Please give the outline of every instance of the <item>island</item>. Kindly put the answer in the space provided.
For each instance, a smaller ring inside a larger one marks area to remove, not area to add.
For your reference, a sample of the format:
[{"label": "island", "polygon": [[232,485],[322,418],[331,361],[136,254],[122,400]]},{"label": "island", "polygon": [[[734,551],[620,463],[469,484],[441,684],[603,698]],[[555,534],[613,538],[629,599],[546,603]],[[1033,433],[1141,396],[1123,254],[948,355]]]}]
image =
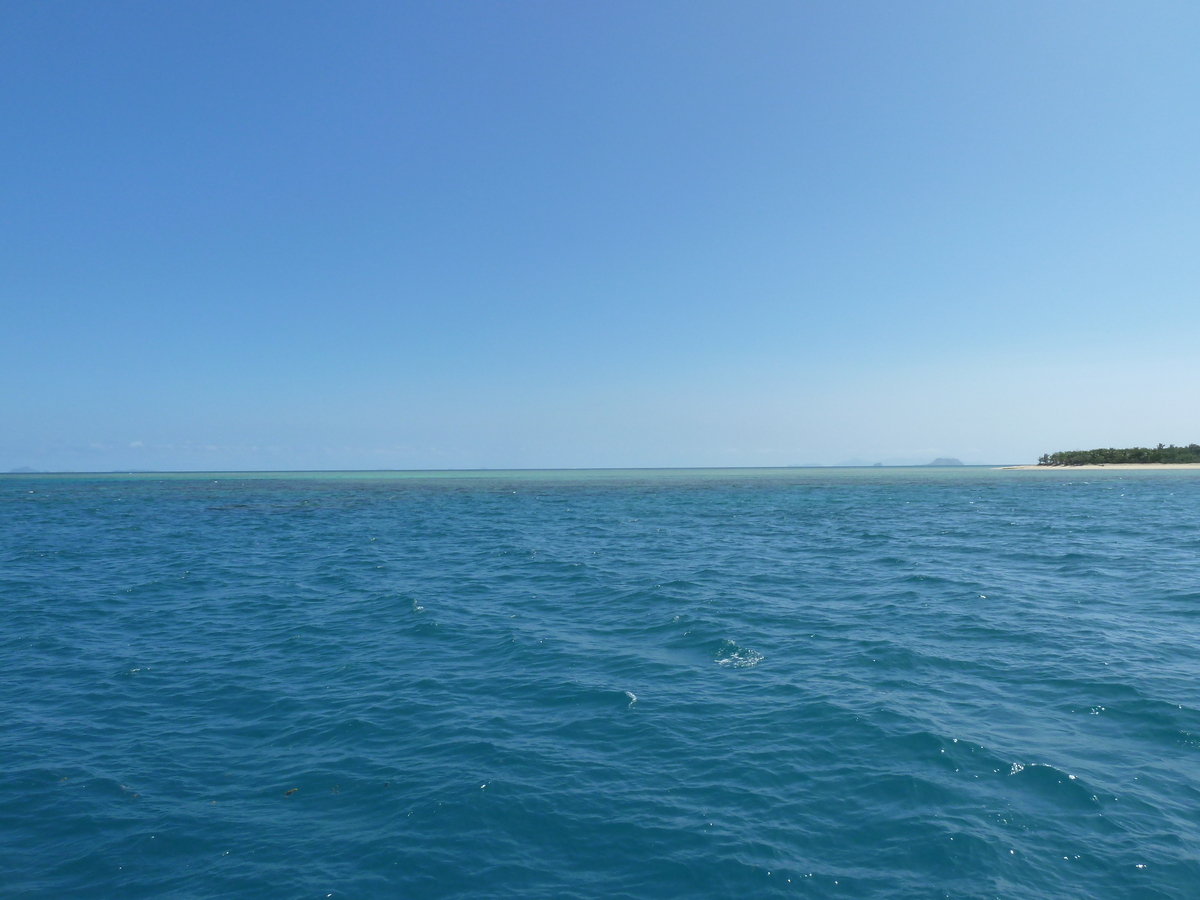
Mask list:
[{"label": "island", "polygon": [[1200,444],[1193,443],[1186,446],[1164,445],[1160,443],[1154,448],[1102,448],[1087,450],[1061,451],[1040,456],[1038,466],[1124,465],[1200,464]]}]

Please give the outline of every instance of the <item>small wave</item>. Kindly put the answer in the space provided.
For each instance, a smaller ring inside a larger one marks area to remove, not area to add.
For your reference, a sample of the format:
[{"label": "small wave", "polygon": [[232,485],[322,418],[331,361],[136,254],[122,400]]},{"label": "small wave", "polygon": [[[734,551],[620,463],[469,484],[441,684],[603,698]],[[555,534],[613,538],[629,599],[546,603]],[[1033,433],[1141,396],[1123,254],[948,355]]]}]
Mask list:
[{"label": "small wave", "polygon": [[1035,763],[1024,764],[1014,761],[1008,774],[1024,787],[1043,800],[1061,806],[1083,809],[1094,808],[1099,801],[1097,796],[1075,775],[1064,772],[1052,765]]},{"label": "small wave", "polygon": [[755,666],[764,659],[763,655],[751,649],[742,647],[730,640],[724,640],[717,654],[716,659],[717,664],[724,667],[741,668]]}]

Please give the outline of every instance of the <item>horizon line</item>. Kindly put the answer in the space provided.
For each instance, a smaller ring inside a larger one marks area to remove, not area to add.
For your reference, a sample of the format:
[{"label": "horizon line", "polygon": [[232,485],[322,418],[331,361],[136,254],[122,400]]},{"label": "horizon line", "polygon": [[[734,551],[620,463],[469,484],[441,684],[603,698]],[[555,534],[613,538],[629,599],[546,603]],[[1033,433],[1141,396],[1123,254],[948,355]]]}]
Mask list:
[{"label": "horizon line", "polygon": [[141,469],[85,470],[14,470],[0,472],[0,476],[58,475],[121,475],[254,474],[360,473],[365,474],[392,473],[468,473],[629,471],[758,471],[808,469],[860,469],[939,468],[952,469],[975,468],[999,468],[1026,463],[1004,463],[936,465],[925,463],[904,465],[884,464],[835,465],[812,464],[769,466],[586,466],[439,468],[395,469],[312,468],[280,469],[169,469],[163,470]]}]

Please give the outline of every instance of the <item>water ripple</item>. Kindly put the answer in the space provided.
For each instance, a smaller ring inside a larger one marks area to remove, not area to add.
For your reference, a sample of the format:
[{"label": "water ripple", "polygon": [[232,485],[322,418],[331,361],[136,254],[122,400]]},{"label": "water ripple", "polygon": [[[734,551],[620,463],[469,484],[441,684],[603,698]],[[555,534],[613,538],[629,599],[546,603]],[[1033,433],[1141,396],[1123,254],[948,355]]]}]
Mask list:
[{"label": "water ripple", "polygon": [[5,754],[0,776],[0,865],[8,892],[26,897],[726,897],[1191,898],[1200,879],[1200,592],[1200,481],[1193,473],[1037,473],[944,470],[430,474],[0,477],[0,691]]}]

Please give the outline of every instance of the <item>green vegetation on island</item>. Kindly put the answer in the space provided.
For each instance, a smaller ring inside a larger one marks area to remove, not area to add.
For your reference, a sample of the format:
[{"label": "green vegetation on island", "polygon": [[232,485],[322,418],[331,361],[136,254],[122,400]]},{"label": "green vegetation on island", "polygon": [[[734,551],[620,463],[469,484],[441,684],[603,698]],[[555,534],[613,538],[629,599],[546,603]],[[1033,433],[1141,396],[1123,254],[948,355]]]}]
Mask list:
[{"label": "green vegetation on island", "polygon": [[1104,448],[1089,450],[1063,451],[1043,455],[1039,458],[1038,466],[1061,466],[1119,464],[1161,464],[1200,463],[1200,444],[1193,443],[1186,446],[1178,447],[1174,445],[1165,446],[1161,443],[1155,448]]}]

